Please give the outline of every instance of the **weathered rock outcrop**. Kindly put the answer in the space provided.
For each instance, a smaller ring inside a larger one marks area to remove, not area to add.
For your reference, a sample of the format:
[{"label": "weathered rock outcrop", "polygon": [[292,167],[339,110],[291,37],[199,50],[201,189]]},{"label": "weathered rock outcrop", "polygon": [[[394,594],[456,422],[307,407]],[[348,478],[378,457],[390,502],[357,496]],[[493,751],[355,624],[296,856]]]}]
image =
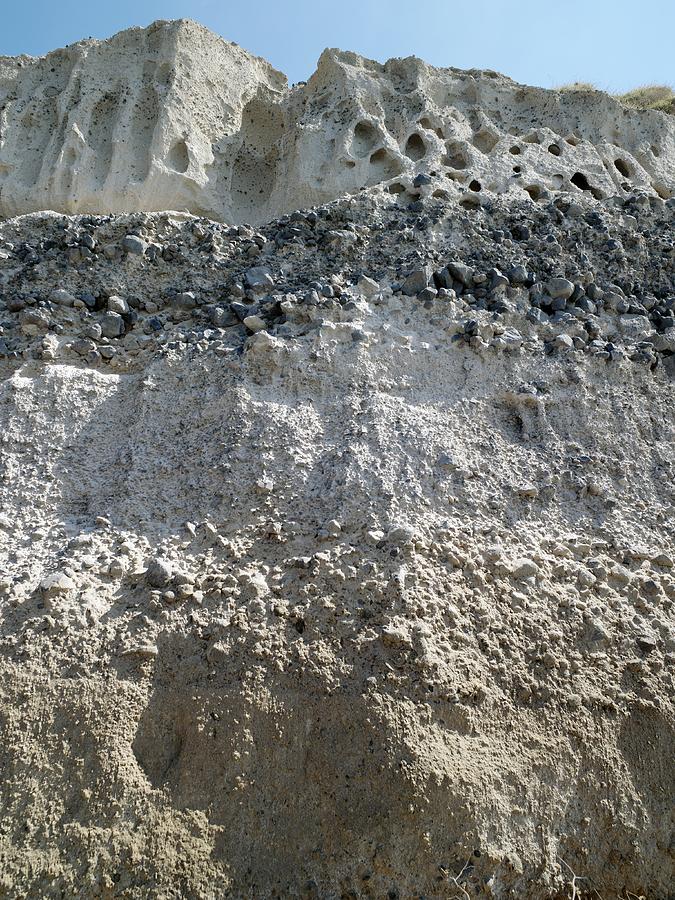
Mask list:
[{"label": "weathered rock outcrop", "polygon": [[390,60],[383,65],[340,50],[325,50],[310,81],[289,89],[285,77],[265,62],[191,21],[180,20],[124,31],[107,41],[85,40],[41,58],[0,58],[0,215],[10,215],[45,209],[67,212],[116,213],[177,208],[231,222],[258,221],[379,184],[394,192],[408,186],[421,167],[435,172],[436,189],[475,203],[482,192],[508,192],[538,200],[550,192],[573,190],[603,197],[641,187],[666,199],[675,192],[675,120],[661,113],[630,110],[602,92],[559,92],[522,86],[497,73],[434,68],[415,58]]},{"label": "weathered rock outcrop", "polygon": [[[671,119],[628,112],[603,95],[577,98],[517,86],[498,75],[432,70],[416,59],[379,64],[329,50],[309,83],[289,91],[271,68],[191,23],[182,21],[79,45],[41,60],[3,61],[2,209],[141,209],[125,215],[34,213],[0,220],[0,898],[97,898],[411,898],[559,900],[575,896],[668,899],[672,883],[675,590],[675,265]],[[214,218],[267,220],[256,226],[149,208],[165,205],[209,212]]]}]

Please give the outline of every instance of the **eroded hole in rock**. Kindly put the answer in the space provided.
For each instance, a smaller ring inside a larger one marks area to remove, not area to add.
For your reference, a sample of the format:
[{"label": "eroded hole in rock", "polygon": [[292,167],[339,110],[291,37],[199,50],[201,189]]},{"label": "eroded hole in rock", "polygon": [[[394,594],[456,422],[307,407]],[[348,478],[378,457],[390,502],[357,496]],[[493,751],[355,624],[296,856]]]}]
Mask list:
[{"label": "eroded hole in rock", "polygon": [[179,173],[184,173],[189,169],[190,159],[187,144],[183,139],[174,144],[170,151],[167,161],[170,167],[175,171]]},{"label": "eroded hole in rock", "polygon": [[586,191],[590,191],[591,188],[587,178],[583,173],[577,172],[571,178],[571,183],[578,187],[580,189]]},{"label": "eroded hole in rock", "polygon": [[441,189],[437,189],[432,192],[432,197],[447,200],[451,197],[448,192]]},{"label": "eroded hole in rock", "polygon": [[522,171],[522,167],[517,165],[513,167],[513,172],[517,174],[521,173]]},{"label": "eroded hole in rock", "polygon": [[659,157],[661,154],[660,148],[656,145],[651,145],[651,149],[650,147],[652,153],[655,157]]},{"label": "eroded hole in rock", "polygon": [[481,183],[477,179],[472,179],[468,186],[471,191],[477,192],[481,191],[482,187]]},{"label": "eroded hole in rock", "polygon": [[443,164],[451,167],[455,169],[463,169],[467,167],[468,163],[468,157],[464,149],[459,144],[451,143],[447,145],[447,154],[443,160]]},{"label": "eroded hole in rock", "polygon": [[616,168],[622,176],[626,178],[630,177],[632,173],[630,167],[622,158],[618,158],[614,160],[614,164]]},{"label": "eroded hole in rock", "polygon": [[445,175],[448,179],[458,183],[465,183],[467,179],[467,173],[460,171],[452,171],[450,172],[446,172]]},{"label": "eroded hole in rock", "polygon": [[426,146],[419,134],[413,133],[408,139],[406,143],[404,152],[411,160],[416,161],[423,159],[426,154]]},{"label": "eroded hole in rock", "polygon": [[146,710],[142,718],[132,746],[137,762],[154,788],[159,789],[164,787],[171,779],[172,774],[179,768],[184,745],[183,724],[179,715],[172,715],[173,710],[169,707],[159,713],[154,708]]},{"label": "eroded hole in rock", "polygon": [[572,146],[576,146],[580,143],[580,139],[576,136],[572,134],[573,135],[569,135],[566,139],[566,142]]},{"label": "eroded hole in rock", "polygon": [[97,102],[93,109],[87,139],[88,144],[94,152],[94,175],[97,186],[101,188],[110,172],[114,147],[113,142],[113,133],[117,119],[121,95],[121,90],[107,93]]},{"label": "eroded hole in rock", "polygon": [[142,76],[137,83],[137,91],[132,108],[131,124],[129,130],[131,149],[130,157],[134,181],[143,181],[148,177],[151,163],[151,149],[154,131],[161,114],[161,101],[154,82],[154,78],[157,66],[155,62],[149,59],[143,65]]},{"label": "eroded hole in rock", "polygon": [[597,188],[590,184],[586,176],[583,173],[577,172],[571,177],[571,183],[583,191],[590,192],[595,199],[603,199],[603,193]]},{"label": "eroded hole in rock", "polygon": [[672,192],[664,185],[660,183],[656,182],[652,182],[652,187],[657,194],[664,200],[669,200],[672,196]]},{"label": "eroded hole in rock", "polygon": [[520,155],[521,153],[521,149],[519,146],[515,145],[509,148],[509,152],[514,155]]},{"label": "eroded hole in rock", "polygon": [[241,127],[242,143],[233,164],[231,180],[231,189],[233,212],[238,221],[256,221],[265,215],[265,208],[276,183],[276,172],[279,149],[278,144],[284,132],[283,112],[274,102],[259,95],[251,100],[243,110]]},{"label": "eroded hole in rock", "polygon": [[491,152],[499,141],[499,135],[487,128],[482,128],[473,136],[473,143],[476,148],[483,153],[487,154]]},{"label": "eroded hole in rock", "polygon": [[444,139],[444,134],[442,128],[438,126],[434,126],[433,122],[427,117],[426,117],[419,120],[418,124],[423,128],[427,130],[432,131],[441,139]]},{"label": "eroded hole in rock", "polygon": [[403,193],[407,190],[404,185],[398,182],[394,182],[388,186],[389,193],[394,194],[399,194]]},{"label": "eroded hole in rock", "polygon": [[460,200],[460,206],[466,209],[471,210],[475,210],[479,209],[481,205],[480,198],[474,193],[467,195]]},{"label": "eroded hole in rock", "polygon": [[379,139],[379,135],[377,129],[369,122],[363,121],[356,124],[352,141],[352,151],[356,157],[364,157],[368,155],[376,145]]},{"label": "eroded hole in rock", "polygon": [[524,190],[530,197],[535,202],[540,199],[542,195],[542,191],[540,187],[536,185],[528,185],[524,186]]},{"label": "eroded hole in rock", "polygon": [[345,167],[351,169],[353,169],[356,165],[355,161],[347,159],[343,159],[342,162]]},{"label": "eroded hole in rock", "polygon": [[531,132],[523,136],[522,140],[527,143],[536,144],[541,144],[541,138],[537,132]]},{"label": "eroded hole in rock", "polygon": [[548,146],[548,152],[555,156],[560,156],[561,154],[561,149],[557,144],[553,143]]},{"label": "eroded hole in rock", "polygon": [[374,182],[387,179],[402,173],[402,165],[393,155],[384,148],[381,148],[371,155],[369,161],[372,168],[371,176]]},{"label": "eroded hole in rock", "polygon": [[571,183],[580,189],[584,191],[590,191],[591,188],[587,178],[583,173],[577,172],[571,178]]}]

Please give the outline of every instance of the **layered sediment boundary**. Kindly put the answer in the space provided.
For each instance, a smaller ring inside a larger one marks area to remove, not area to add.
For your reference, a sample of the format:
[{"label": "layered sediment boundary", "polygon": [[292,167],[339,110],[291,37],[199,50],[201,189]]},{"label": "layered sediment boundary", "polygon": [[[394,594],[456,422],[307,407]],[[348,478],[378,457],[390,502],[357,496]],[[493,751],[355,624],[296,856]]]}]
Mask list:
[{"label": "layered sediment boundary", "polygon": [[0,60],[0,354],[0,897],[134,898],[321,897],[668,898],[672,886],[673,710],[675,275],[672,119],[629,111],[604,95],[582,99],[516,85],[498,74],[432,69],[417,59],[377,63],[327,50],[309,83],[291,89],[270,66],[194,24],[179,21],[74,45],[43,58]]}]

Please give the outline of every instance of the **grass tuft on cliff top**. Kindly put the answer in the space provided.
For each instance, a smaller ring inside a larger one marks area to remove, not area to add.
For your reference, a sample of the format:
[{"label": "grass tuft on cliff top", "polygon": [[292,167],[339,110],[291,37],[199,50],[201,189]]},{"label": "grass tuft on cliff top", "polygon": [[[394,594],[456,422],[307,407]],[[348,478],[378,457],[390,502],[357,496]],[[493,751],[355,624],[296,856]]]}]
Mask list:
[{"label": "grass tuft on cliff top", "polygon": [[655,109],[671,114],[675,114],[675,92],[670,86],[660,85],[652,85],[638,88],[617,97],[623,103],[634,108],[641,109]]},{"label": "grass tuft on cliff top", "polygon": [[[667,85],[646,85],[632,90],[626,93],[612,95],[618,100],[627,106],[635,109],[644,110],[652,109],[675,115],[675,90]],[[599,90],[595,85],[585,82],[575,82],[557,87],[557,89],[566,92],[585,92]]]}]

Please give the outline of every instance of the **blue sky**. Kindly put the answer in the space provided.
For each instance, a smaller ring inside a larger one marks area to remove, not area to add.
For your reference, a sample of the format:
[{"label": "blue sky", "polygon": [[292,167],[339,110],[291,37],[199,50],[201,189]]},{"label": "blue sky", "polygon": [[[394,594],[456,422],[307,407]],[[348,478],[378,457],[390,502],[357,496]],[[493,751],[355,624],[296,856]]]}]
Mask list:
[{"label": "blue sky", "polygon": [[645,83],[675,83],[675,0],[521,0],[328,0],[117,0],[25,0],[18,2],[3,1],[0,55],[41,54],[87,36],[102,38],[132,25],[145,25],[159,18],[192,18],[254,53],[265,57],[294,82],[309,77],[322,50],[327,46],[355,51],[381,61],[393,56],[416,55],[437,66],[492,68],[523,82],[547,87],[576,80],[593,82],[605,90],[620,91]]}]

